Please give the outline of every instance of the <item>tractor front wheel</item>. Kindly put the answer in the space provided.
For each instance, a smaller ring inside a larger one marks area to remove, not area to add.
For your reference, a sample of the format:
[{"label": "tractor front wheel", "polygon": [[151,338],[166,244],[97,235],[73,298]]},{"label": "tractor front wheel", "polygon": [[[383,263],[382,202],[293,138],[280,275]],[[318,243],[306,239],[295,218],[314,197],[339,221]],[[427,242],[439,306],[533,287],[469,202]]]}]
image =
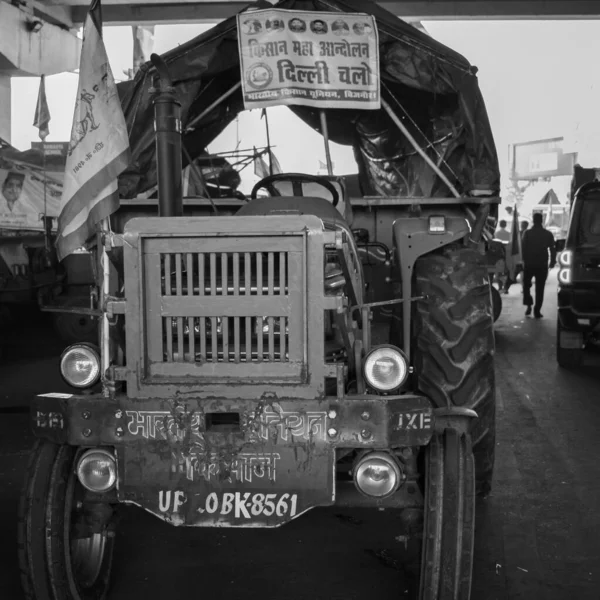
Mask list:
[{"label": "tractor front wheel", "polygon": [[76,477],[76,448],[38,440],[31,456],[19,511],[18,530],[18,554],[23,588],[26,600],[103,600],[107,594],[112,561],[114,537],[105,525],[100,532],[91,532],[87,520],[93,517],[93,508],[86,499],[85,490]]},{"label": "tractor front wheel", "polygon": [[474,486],[474,465],[470,437],[453,429],[446,429],[443,433],[434,435],[426,450],[425,459],[425,496],[423,540],[419,600],[469,600],[471,588],[474,536],[475,497]]}]

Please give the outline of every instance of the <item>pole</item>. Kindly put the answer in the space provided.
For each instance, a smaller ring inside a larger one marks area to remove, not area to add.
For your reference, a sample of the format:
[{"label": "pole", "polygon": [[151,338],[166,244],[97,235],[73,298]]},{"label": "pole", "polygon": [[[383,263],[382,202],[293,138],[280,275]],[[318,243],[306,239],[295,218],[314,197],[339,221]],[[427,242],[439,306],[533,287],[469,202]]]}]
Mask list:
[{"label": "pole", "polygon": [[202,118],[212,111],[215,107],[241,87],[241,81],[238,81],[233,87],[223,94],[212,103],[201,113],[190,122],[186,128],[186,133],[194,129],[195,124],[199,122]]},{"label": "pole", "polygon": [[102,245],[101,256],[102,281],[101,292],[101,301],[100,305],[102,310],[101,335],[101,376],[103,384],[103,395],[108,398],[110,394],[109,386],[105,385],[108,367],[110,367],[111,352],[110,343],[110,334],[108,316],[106,310],[106,301],[110,294],[110,263],[108,255],[106,251],[106,239],[110,234],[110,222],[108,217],[102,220],[100,228],[101,232],[100,241]]},{"label": "pole", "polygon": [[333,168],[330,151],[329,142],[329,137],[328,130],[327,119],[325,111],[322,108],[319,112],[320,114],[321,130],[324,140],[325,146],[325,150],[327,166],[329,176],[333,176]]},{"label": "pole", "polygon": [[268,151],[269,155],[269,173],[271,177],[273,174],[273,162],[271,150],[270,137],[268,117],[267,109],[263,107],[263,112],[265,119],[266,126],[267,146]]},{"label": "pole", "polygon": [[151,60],[158,73],[158,80],[153,99],[154,109],[154,124],[156,136],[156,153],[158,189],[158,204],[160,216],[183,216],[182,192],[181,105],[177,98],[165,63],[157,54],[151,54]]},{"label": "pole", "polygon": [[44,214],[43,219],[45,235],[45,248],[47,253],[51,252],[50,251],[50,245],[49,234],[47,224],[47,191],[46,168],[46,153],[42,142],[42,159],[43,181],[44,208]]}]

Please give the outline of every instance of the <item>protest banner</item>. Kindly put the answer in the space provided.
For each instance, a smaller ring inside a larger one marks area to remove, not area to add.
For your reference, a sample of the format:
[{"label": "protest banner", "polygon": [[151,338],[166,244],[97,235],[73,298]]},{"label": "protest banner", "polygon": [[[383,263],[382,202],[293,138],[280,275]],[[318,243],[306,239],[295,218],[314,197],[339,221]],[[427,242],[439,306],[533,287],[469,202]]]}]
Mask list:
[{"label": "protest banner", "polygon": [[240,13],[237,17],[241,75],[245,109],[260,108],[278,105],[302,105],[320,108],[379,109],[381,105],[378,34],[374,18],[370,15],[354,13],[293,11],[273,9],[266,9]]}]

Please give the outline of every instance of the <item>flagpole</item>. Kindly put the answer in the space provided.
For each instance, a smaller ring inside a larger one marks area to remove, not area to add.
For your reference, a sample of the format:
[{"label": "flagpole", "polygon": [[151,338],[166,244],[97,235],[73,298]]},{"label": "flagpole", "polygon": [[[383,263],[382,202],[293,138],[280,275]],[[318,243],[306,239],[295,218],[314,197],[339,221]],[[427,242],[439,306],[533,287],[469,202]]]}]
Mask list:
[{"label": "flagpole", "polygon": [[267,145],[269,156],[269,173],[271,177],[273,174],[273,163],[271,151],[270,136],[268,116],[268,112],[266,108],[264,108],[263,113],[265,117],[266,131],[267,141]]},{"label": "flagpole", "polygon": [[330,151],[328,130],[327,119],[325,111],[322,108],[319,112],[320,114],[321,132],[323,136],[325,145],[325,150],[328,173],[329,176],[333,176],[333,168]]}]

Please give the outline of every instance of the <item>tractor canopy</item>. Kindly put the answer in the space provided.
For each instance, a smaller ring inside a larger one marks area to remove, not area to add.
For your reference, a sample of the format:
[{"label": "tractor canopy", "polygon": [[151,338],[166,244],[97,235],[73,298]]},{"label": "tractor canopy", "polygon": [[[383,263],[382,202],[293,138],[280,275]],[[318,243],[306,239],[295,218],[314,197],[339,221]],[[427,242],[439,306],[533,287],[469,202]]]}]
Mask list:
[{"label": "tractor canopy", "polygon": [[[381,95],[412,135],[458,190],[465,195],[499,195],[500,179],[497,155],[490,125],[474,67],[463,57],[369,0],[282,0],[275,5],[260,0],[245,10],[272,8],[294,10],[351,13],[367,13],[375,17],[378,31],[381,87]],[[182,109],[182,143],[192,159],[200,156],[211,142],[245,109],[240,87],[227,95],[240,81],[241,75],[236,17],[232,16],[203,34],[163,55]],[[445,197],[449,195],[446,186],[420,156],[383,108],[376,110],[337,109],[326,109],[329,139],[339,144],[353,146],[362,195],[414,197]],[[132,81],[120,83],[118,87],[128,128],[132,153],[132,164],[120,177],[119,187],[122,198],[131,198],[154,187],[157,180],[153,118],[152,89],[155,73],[151,63],[145,63]],[[290,106],[291,110],[313,129],[320,131],[319,109],[305,106]],[[188,164],[184,152],[183,167]]]}]

